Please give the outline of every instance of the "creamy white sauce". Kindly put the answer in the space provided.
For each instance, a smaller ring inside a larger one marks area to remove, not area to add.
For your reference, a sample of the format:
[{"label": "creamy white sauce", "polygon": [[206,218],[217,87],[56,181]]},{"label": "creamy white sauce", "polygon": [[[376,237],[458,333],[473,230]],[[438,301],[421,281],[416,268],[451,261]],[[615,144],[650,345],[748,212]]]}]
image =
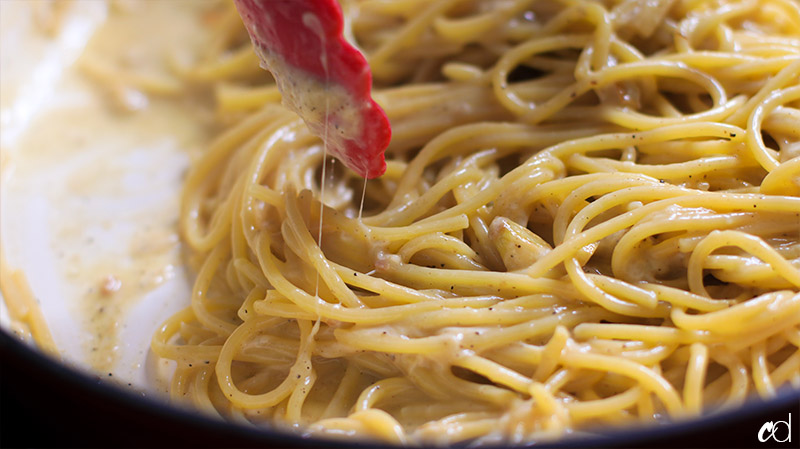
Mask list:
[{"label": "creamy white sauce", "polygon": [[[146,100],[137,111],[122,113],[110,103],[107,88],[88,78],[60,52],[65,45],[40,34],[35,28],[14,31],[7,23],[24,22],[30,2],[2,2],[3,81],[0,87],[3,114],[2,173],[0,188],[0,242],[9,265],[25,272],[62,356],[69,363],[116,381],[150,391],[157,387],[155,372],[160,368],[148,351],[153,332],[171,314],[188,304],[190,285],[184,270],[177,230],[179,195],[191,155],[203,149],[211,136],[207,119],[210,105],[193,104],[132,92]],[[201,5],[193,1],[173,2],[116,2],[103,25],[86,33],[72,60],[83,51],[99,60],[149,76],[168,76],[167,57],[179,49],[201,50],[209,38],[201,25]],[[6,77],[8,63],[16,57],[26,62],[27,70],[53,66],[48,93],[42,101],[24,76]],[[90,1],[73,3],[64,23],[71,23],[106,3]],[[14,46],[6,47],[6,35],[17,32]],[[69,27],[60,30],[74,38],[75,31]],[[18,110],[29,111],[23,121]],[[142,33],[147,28],[158,32]]]},{"label": "creamy white sauce", "polygon": [[[363,134],[362,110],[367,106],[363,104],[356,104],[351,94],[343,87],[332,80],[327,82],[319,77],[291,65],[280,55],[255,43],[254,47],[263,67],[275,75],[277,85],[281,93],[283,104],[301,117],[314,134],[321,137],[326,136],[328,145],[333,148],[337,155],[342,154],[335,150],[345,148],[345,140],[359,140]],[[302,19],[305,25],[319,36],[321,40],[325,39],[319,19],[311,13],[305,13]],[[319,56],[322,65],[327,72],[328,63],[326,54],[322,52]],[[257,28],[250,31],[262,42],[267,40],[264,36],[259,34]],[[328,123],[328,130],[324,129]]]}]

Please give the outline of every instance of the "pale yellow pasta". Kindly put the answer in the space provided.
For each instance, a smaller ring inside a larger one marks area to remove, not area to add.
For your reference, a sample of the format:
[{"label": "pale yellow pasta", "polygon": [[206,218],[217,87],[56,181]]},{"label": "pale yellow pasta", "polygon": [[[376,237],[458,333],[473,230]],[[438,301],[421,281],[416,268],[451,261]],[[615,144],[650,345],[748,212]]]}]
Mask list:
[{"label": "pale yellow pasta", "polygon": [[[752,394],[768,398],[787,388],[800,388],[800,34],[800,4],[789,0],[343,0],[347,35],[366,55],[374,74],[374,96],[390,116],[393,132],[386,175],[367,183],[335,161],[325,159],[324,143],[310,134],[298,117],[280,106],[280,93],[258,72],[245,35],[230,5],[223,6],[217,41],[197,67],[180,67],[175,76],[188,84],[214,89],[220,121],[228,127],[194,164],[186,179],[180,226],[197,271],[191,306],[167,321],[152,342],[157,355],[177,362],[171,396],[232,420],[299,430],[302,434],[374,439],[396,444],[507,443],[545,441],[576,432],[602,432],[611,427],[684,419],[741,403]],[[180,94],[171,84],[146,84],[162,93]]]}]

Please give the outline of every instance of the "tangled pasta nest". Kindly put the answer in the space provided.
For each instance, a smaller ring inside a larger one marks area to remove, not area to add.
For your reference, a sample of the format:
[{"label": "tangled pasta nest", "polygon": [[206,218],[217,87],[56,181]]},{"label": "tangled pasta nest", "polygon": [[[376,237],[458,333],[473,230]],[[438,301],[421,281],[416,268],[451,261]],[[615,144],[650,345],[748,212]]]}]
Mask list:
[{"label": "tangled pasta nest", "polygon": [[[215,89],[219,121],[228,128],[194,165],[186,180],[181,223],[184,239],[198,268],[191,306],[170,319],[152,340],[155,353],[177,362],[171,395],[229,419],[299,428],[310,434],[360,436],[398,443],[527,442],[557,438],[571,432],[689,417],[742,403],[751,393],[770,398],[782,387],[800,388],[800,105],[800,6],[790,0],[737,1],[673,0],[343,1],[348,37],[365,52],[374,74],[376,96],[394,127],[385,176],[367,183],[324,156],[324,146],[295,115],[280,106],[280,93],[261,71],[231,5],[214,6],[216,40],[206,60],[180,73],[183,82]],[[330,177],[321,193],[319,172],[327,162]]]}]

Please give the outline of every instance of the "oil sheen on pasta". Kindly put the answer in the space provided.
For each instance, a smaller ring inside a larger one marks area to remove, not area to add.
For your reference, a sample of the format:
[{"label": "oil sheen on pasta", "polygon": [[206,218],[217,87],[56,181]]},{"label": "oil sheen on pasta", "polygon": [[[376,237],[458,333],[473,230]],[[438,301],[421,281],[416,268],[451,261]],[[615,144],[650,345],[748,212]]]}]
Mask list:
[{"label": "oil sheen on pasta", "polygon": [[177,363],[171,393],[174,398],[228,419],[296,429],[304,434],[372,438],[395,443],[530,442],[621,426],[690,418],[704,412],[738,405],[751,395],[770,397],[783,388],[800,388],[800,17],[800,6],[792,0],[600,0],[410,0],[343,2],[349,37],[365,52],[373,71],[376,96],[394,126],[386,175],[368,184],[363,219],[357,219],[362,181],[336,164],[320,209],[319,173],[323,164],[323,146],[294,114],[281,107],[276,87],[265,80],[231,4],[209,5],[210,29],[219,37],[205,61],[181,74],[190,83],[216,92],[218,120],[226,128],[188,172],[182,200],[181,232],[197,271],[191,306],[169,319],[153,339],[154,352]]}]

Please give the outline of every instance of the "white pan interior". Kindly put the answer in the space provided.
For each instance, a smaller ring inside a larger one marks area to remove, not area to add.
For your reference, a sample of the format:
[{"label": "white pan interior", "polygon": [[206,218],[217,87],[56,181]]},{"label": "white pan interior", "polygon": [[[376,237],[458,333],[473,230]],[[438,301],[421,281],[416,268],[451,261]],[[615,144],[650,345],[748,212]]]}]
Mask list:
[{"label": "white pan interior", "polygon": [[[205,37],[199,24],[201,1],[118,2],[84,1],[68,3],[55,13],[50,2],[20,0],[0,1],[0,111],[3,117],[0,138],[0,242],[8,268],[22,270],[39,304],[64,362],[144,392],[165,391],[159,373],[170,367],[157,367],[149,346],[154,331],[168,316],[187,305],[191,286],[183,265],[177,226],[180,188],[190,158],[204,147],[208,136],[201,108],[132,91],[125,93],[138,110],[122,112],[110,101],[105,86],[86,76],[80,68],[80,58],[87,51],[113,62],[126,61],[136,70],[163,67],[167,57],[203,44]],[[0,300],[0,322],[8,328],[9,312]],[[111,8],[127,8],[124,19],[114,19]]]}]

